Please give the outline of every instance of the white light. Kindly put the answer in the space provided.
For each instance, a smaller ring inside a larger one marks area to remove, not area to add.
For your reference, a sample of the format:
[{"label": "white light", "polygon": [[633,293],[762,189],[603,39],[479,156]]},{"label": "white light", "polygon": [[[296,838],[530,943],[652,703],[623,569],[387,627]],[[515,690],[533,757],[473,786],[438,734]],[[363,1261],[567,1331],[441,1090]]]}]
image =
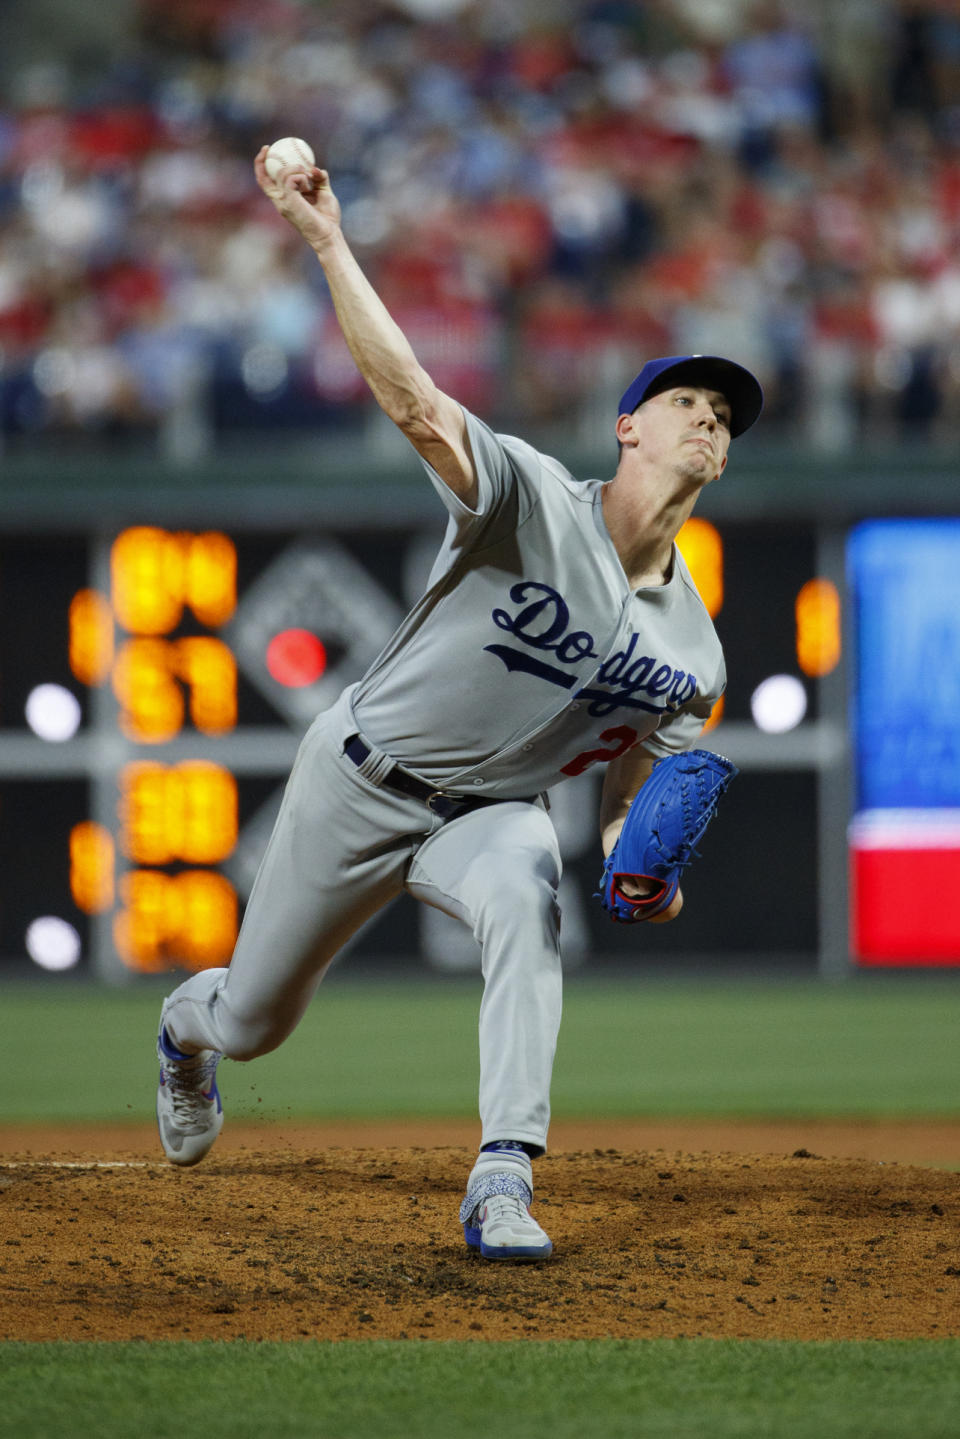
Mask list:
[{"label": "white light", "polygon": [[73,694],[61,685],[49,683],[39,685],[30,692],[25,705],[26,720],[31,730],[42,739],[51,742],[64,742],[75,735],[81,722],[81,710],[79,702]]},{"label": "white light", "polygon": [[793,675],[779,674],[768,677],[757,686],[751,698],[751,709],[754,721],[758,728],[769,733],[783,733],[796,727],[804,718],[807,708],[807,695],[803,683]]},{"label": "white light", "polygon": [[77,930],[66,921],[54,916],[45,916],[32,921],[27,930],[25,938],[27,951],[31,959],[42,969],[53,972],[65,971],[77,965],[81,955],[81,941]]}]

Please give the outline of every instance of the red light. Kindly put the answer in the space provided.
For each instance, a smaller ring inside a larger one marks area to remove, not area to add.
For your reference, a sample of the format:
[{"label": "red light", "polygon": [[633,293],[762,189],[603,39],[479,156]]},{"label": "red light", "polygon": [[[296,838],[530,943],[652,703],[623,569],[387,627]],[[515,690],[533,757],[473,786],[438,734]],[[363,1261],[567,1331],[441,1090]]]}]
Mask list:
[{"label": "red light", "polygon": [[266,654],[266,664],[269,673],[274,680],[287,687],[296,688],[304,687],[317,681],[326,670],[327,656],[324,645],[316,635],[304,629],[292,628],[277,634],[269,643]]}]

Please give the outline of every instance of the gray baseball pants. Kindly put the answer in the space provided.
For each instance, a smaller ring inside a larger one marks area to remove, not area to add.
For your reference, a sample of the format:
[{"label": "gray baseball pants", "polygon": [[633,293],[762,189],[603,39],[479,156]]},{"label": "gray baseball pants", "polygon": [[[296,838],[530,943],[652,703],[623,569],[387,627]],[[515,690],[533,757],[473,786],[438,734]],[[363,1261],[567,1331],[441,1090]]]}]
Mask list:
[{"label": "gray baseball pants", "polygon": [[235,1060],[250,1060],[279,1046],[297,1026],[334,956],[360,925],[404,889],[418,899],[468,923],[481,946],[484,987],[479,1018],[481,1143],[508,1138],[545,1148],[549,1118],[549,1088],[561,1010],[558,889],[561,865],[555,830],[541,802],[510,801],[484,806],[444,823],[421,803],[373,783],[385,759],[376,749],[359,770],[343,752],[344,742],[358,731],[347,693],[312,725],[303,740],[287,784],[281,809],[252,892],[230,966],[199,972],[177,988],[164,1004],[163,1019],[173,1043],[186,1049],[212,1048]]}]

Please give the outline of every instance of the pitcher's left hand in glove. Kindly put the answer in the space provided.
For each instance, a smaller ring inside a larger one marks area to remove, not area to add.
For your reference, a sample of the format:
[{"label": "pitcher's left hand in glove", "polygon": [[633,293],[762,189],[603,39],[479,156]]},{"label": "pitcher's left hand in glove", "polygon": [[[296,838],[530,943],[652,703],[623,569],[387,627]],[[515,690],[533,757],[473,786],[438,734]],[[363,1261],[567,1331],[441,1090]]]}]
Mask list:
[{"label": "pitcher's left hand in glove", "polygon": [[[693,750],[658,760],[630,807],[616,843],[605,861],[598,897],[604,909],[619,923],[647,920],[668,908],[677,894],[682,869],[698,856],[695,846],[714,814],[719,799],[738,770],[730,761],[707,750]],[[656,889],[636,899],[623,892],[622,881],[633,879],[655,881]]]}]

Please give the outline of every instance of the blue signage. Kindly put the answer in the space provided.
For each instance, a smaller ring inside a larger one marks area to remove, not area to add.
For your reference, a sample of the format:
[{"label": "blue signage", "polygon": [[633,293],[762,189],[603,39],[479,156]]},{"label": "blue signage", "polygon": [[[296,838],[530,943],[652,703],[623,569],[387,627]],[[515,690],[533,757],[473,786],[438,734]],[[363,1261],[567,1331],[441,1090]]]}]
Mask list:
[{"label": "blue signage", "polygon": [[862,523],[851,532],[847,548],[848,581],[853,601],[856,667],[853,689],[853,718],[859,809],[960,807],[960,518],[879,520]]}]

